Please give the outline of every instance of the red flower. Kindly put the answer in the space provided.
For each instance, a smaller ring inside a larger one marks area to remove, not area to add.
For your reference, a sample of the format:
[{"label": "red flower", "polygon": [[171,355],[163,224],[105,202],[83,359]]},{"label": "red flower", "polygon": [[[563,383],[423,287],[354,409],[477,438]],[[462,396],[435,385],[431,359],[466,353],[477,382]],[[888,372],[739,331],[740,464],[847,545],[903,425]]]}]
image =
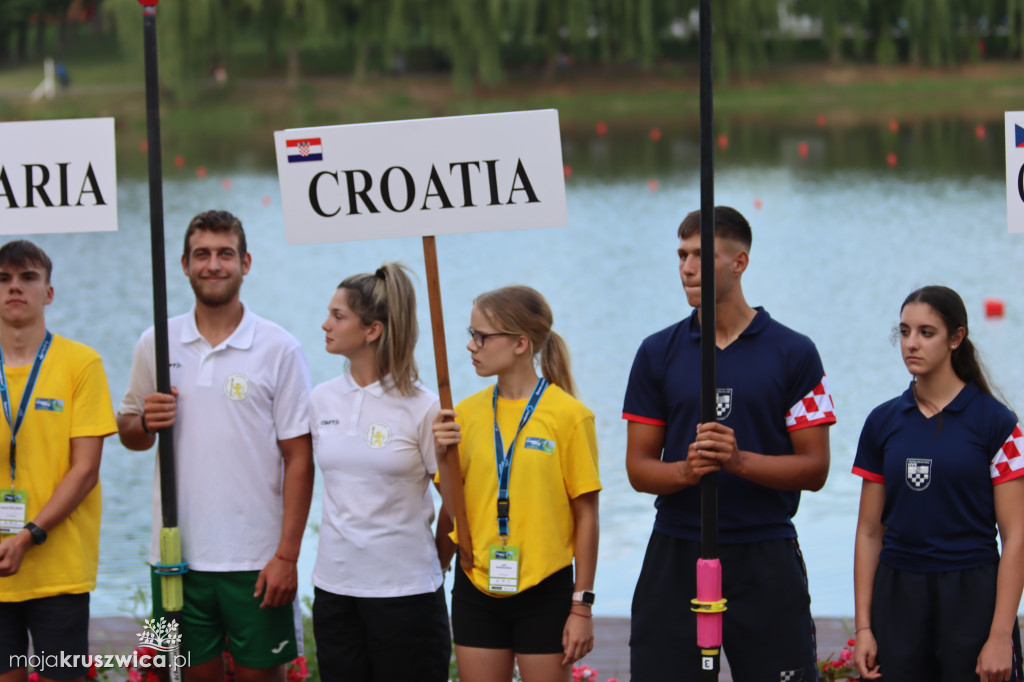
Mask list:
[{"label": "red flower", "polygon": [[33,672],[29,674],[28,678],[29,682],[38,682],[38,677],[39,677],[37,672]]},{"label": "red flower", "polygon": [[287,678],[288,682],[301,682],[309,676],[306,657],[300,656],[292,661],[288,667]]},{"label": "red flower", "polygon": [[98,675],[97,667],[94,661],[92,661],[86,676],[87,679],[95,679]]}]

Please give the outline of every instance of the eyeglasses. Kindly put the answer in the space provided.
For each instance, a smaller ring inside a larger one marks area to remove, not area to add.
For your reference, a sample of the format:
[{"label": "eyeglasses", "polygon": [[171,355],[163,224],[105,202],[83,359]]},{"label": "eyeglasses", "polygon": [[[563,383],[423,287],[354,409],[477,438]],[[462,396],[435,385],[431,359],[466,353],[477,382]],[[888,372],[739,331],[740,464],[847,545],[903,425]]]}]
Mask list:
[{"label": "eyeglasses", "polygon": [[488,338],[496,336],[515,336],[515,334],[502,332],[492,333],[484,333],[477,331],[472,328],[467,328],[467,331],[474,344],[479,348],[483,348],[485,343]]}]

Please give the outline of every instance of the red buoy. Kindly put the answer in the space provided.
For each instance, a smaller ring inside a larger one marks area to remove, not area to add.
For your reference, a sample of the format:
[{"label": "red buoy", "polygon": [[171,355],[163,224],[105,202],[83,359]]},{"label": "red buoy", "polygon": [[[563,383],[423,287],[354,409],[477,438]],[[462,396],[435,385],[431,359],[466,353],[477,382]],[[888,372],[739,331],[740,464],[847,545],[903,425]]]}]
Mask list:
[{"label": "red buoy", "polygon": [[606,123],[602,122],[598,122],[595,127],[595,131],[598,136],[606,136],[608,129]]},{"label": "red buoy", "polygon": [[985,317],[989,318],[998,317],[1004,317],[1004,303],[1001,299],[993,298],[985,298],[984,303]]},{"label": "red buoy", "polygon": [[799,142],[797,147],[799,156],[802,158],[807,158],[809,153],[809,146],[806,141]]}]

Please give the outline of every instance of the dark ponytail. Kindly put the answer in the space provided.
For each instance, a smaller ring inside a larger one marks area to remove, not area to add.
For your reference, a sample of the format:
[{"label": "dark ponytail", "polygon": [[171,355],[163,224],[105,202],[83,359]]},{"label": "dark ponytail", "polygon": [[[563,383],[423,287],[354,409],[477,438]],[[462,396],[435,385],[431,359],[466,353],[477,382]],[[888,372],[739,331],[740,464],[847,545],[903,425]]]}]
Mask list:
[{"label": "dark ponytail", "polygon": [[910,303],[924,303],[931,307],[942,319],[946,327],[947,335],[952,336],[960,328],[964,328],[964,337],[951,354],[951,364],[956,376],[965,382],[973,382],[985,393],[993,395],[985,370],[977,356],[977,352],[970,339],[966,308],[960,296],[953,290],[945,286],[931,285],[913,291],[902,304],[901,311]]}]

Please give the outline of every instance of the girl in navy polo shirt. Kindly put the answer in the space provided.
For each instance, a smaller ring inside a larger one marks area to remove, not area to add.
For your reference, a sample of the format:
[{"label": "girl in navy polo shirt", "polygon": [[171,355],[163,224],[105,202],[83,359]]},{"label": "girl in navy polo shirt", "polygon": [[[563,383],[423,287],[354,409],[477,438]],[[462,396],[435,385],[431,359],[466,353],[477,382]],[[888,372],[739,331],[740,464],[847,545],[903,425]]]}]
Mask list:
[{"label": "girl in navy polo shirt", "polygon": [[[911,293],[902,305],[898,332],[903,360],[913,378],[905,393],[873,409],[863,428],[852,472],[863,478],[855,547],[856,667],[864,679],[1002,682],[1021,679],[1020,643],[1016,615],[1024,583],[1024,437],[1016,416],[993,396],[968,334],[967,313],[959,295],[947,287],[927,286]],[[1003,545],[1001,556],[996,541],[997,528]]]}]

